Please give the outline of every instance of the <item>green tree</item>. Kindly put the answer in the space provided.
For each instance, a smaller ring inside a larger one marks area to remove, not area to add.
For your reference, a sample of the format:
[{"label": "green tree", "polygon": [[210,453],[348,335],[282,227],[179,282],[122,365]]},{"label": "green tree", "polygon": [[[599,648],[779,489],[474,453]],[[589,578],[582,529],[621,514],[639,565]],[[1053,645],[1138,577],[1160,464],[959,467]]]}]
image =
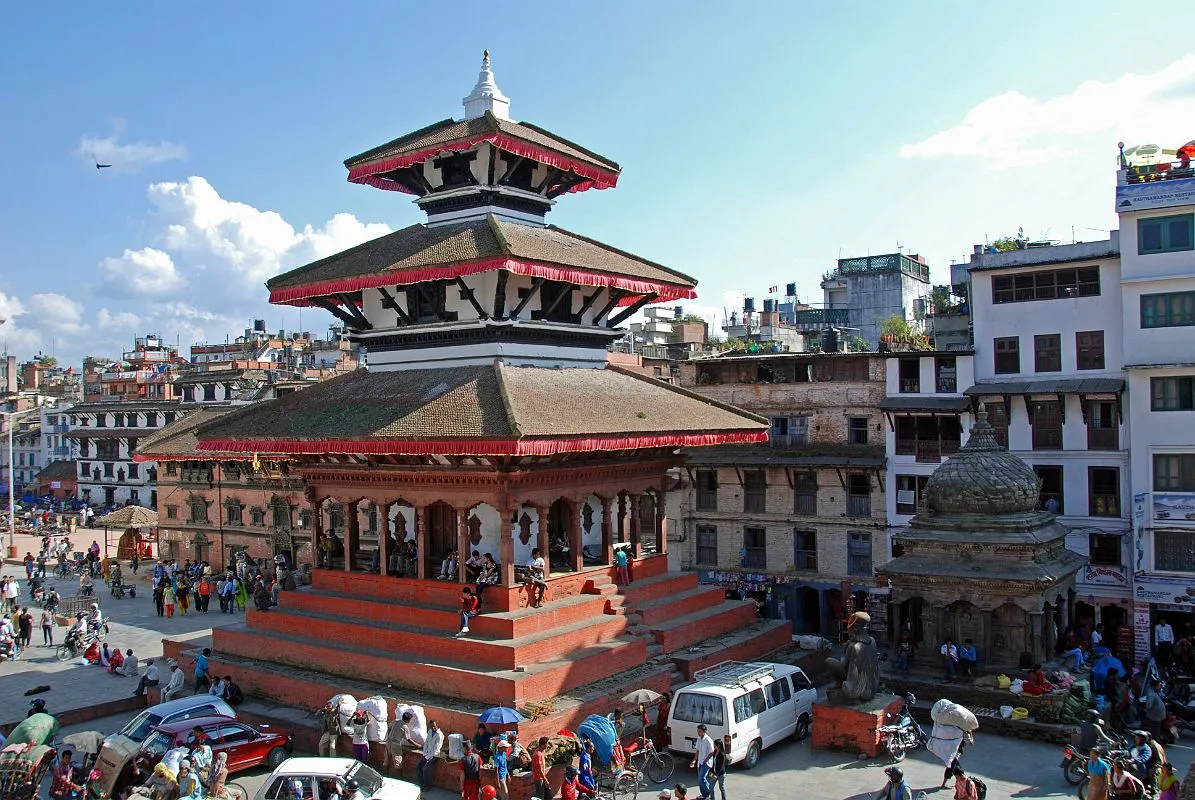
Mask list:
[{"label": "green tree", "polygon": [[847,346],[850,352],[868,352],[872,349],[870,343],[863,337],[857,335],[850,337]]}]

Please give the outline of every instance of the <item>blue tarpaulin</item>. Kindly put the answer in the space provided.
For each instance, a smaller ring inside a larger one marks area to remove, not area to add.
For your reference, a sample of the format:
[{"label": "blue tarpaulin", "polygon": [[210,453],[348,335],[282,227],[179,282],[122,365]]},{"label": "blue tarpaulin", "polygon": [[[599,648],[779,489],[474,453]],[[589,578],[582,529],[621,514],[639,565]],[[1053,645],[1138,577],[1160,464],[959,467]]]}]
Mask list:
[{"label": "blue tarpaulin", "polygon": [[608,765],[611,761],[616,734],[613,722],[605,717],[592,715],[585,719],[577,729],[578,737],[588,736],[594,743],[595,753],[600,763]]}]

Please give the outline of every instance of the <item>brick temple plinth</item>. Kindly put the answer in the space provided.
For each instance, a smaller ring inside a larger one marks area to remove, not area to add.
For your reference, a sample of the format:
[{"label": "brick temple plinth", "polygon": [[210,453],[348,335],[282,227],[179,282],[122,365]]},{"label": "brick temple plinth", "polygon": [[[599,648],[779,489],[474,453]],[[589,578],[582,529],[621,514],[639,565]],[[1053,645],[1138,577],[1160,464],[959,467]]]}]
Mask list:
[{"label": "brick temple plinth", "polygon": [[886,723],[888,713],[899,714],[902,703],[901,698],[890,694],[883,694],[866,703],[851,706],[835,705],[824,702],[814,703],[811,746],[816,749],[837,750],[864,754],[874,758],[880,752],[881,744],[878,728]]}]

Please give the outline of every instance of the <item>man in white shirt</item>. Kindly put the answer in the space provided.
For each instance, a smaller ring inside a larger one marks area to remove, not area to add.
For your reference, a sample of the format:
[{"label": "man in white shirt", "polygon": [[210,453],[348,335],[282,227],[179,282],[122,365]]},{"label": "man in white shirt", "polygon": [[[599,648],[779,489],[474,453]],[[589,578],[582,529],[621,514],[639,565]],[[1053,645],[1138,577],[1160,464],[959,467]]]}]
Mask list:
[{"label": "man in white shirt", "polygon": [[1163,619],[1156,624],[1154,633],[1155,645],[1155,658],[1160,667],[1168,667],[1171,661],[1174,644],[1174,632],[1169,623]]},{"label": "man in white shirt", "polygon": [[182,693],[184,687],[185,675],[177,663],[172,661],[170,664],[170,678],[166,687],[161,696],[161,701],[166,702],[176,697]]},{"label": "man in white shirt", "polygon": [[697,727],[698,738],[696,744],[696,751],[691,766],[697,768],[700,797],[704,800],[711,797],[713,789],[710,779],[710,775],[714,750],[714,744],[712,739],[708,734],[706,725],[700,723]]},{"label": "man in white shirt", "polygon": [[532,607],[541,607],[546,589],[546,563],[538,548],[533,548],[530,559],[527,563],[528,575],[528,581],[533,587]]},{"label": "man in white shirt", "polygon": [[1103,638],[1103,624],[1097,624],[1091,634],[1091,642],[1092,650],[1101,645]]},{"label": "man in white shirt", "polygon": [[428,721],[428,731],[422,749],[422,754],[418,766],[421,789],[430,786],[435,763],[443,746],[444,740],[444,735],[439,729],[437,721],[432,720]]},{"label": "man in white shirt", "polygon": [[[160,676],[158,667],[152,658],[146,661],[147,666],[145,674],[141,677],[137,687],[132,694],[137,695],[142,695],[148,687],[155,687],[159,685]],[[126,665],[128,662],[128,658],[126,658]]]},{"label": "man in white shirt", "polygon": [[949,681],[953,682],[955,673],[959,658],[958,650],[951,637],[947,637],[944,644],[940,647],[940,652],[944,666],[945,678]]}]

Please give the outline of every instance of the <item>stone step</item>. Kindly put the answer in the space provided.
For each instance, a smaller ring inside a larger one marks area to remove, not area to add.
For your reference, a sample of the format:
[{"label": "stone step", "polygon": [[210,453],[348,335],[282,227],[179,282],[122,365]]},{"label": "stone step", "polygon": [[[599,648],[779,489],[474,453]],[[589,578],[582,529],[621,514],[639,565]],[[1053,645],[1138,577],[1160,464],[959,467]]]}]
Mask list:
[{"label": "stone step", "polygon": [[265,612],[251,610],[246,613],[246,623],[251,630],[320,638],[378,653],[414,653],[450,656],[455,660],[501,669],[511,669],[522,664],[530,664],[562,657],[573,651],[614,639],[626,631],[627,623],[624,617],[603,615],[586,618],[546,630],[539,630],[517,638],[487,636],[472,627],[472,623],[483,617],[471,619],[470,632],[458,638],[453,635],[459,627],[459,618],[445,629],[396,624],[376,619],[351,617],[309,609],[298,611],[280,606]]},{"label": "stone step", "polygon": [[[460,660],[452,648],[439,653],[380,651],[353,646],[336,640],[254,629],[239,625],[214,630],[215,654],[210,658],[220,672],[223,661],[231,657],[255,664],[259,694],[290,704],[318,707],[331,695],[313,695],[310,683],[288,684],[284,678],[293,670],[324,673],[321,692],[330,684],[340,685],[347,679],[403,688],[404,693],[446,694],[491,705],[518,705],[536,698],[551,697],[602,678],[641,666],[646,658],[646,642],[627,636],[576,650],[561,658],[504,669]],[[234,669],[231,673],[240,684],[243,676]]]},{"label": "stone step", "polygon": [[681,593],[696,587],[698,583],[697,573],[693,572],[671,573],[641,578],[637,577],[633,583],[619,587],[619,591],[627,600],[628,604],[635,605],[656,600]]},{"label": "stone step", "polygon": [[[369,598],[327,590],[306,590],[297,592],[284,592],[280,598],[280,609],[298,613],[333,614],[351,620],[366,620],[438,630],[454,631],[459,625],[459,605],[450,606],[421,605]],[[542,608],[523,608],[512,611],[488,610],[483,596],[482,613],[471,622],[470,627],[476,634],[498,638],[512,638],[555,629],[597,616],[603,612],[605,601],[595,596],[577,595],[546,603]]]},{"label": "stone step", "polygon": [[631,604],[646,624],[662,622],[688,615],[701,610],[715,607],[725,601],[725,591],[719,587],[707,586],[698,586],[682,592],[657,599]]},{"label": "stone step", "polygon": [[670,653],[672,661],[685,680],[691,681],[695,672],[725,661],[742,661],[767,660],[769,655],[792,644],[791,622],[769,619],[752,619],[717,635],[702,640]]},{"label": "stone step", "polygon": [[756,620],[756,604],[752,601],[724,600],[720,605],[704,609],[679,617],[655,623],[648,626],[652,634],[666,652],[672,652],[708,638],[748,625]]}]

